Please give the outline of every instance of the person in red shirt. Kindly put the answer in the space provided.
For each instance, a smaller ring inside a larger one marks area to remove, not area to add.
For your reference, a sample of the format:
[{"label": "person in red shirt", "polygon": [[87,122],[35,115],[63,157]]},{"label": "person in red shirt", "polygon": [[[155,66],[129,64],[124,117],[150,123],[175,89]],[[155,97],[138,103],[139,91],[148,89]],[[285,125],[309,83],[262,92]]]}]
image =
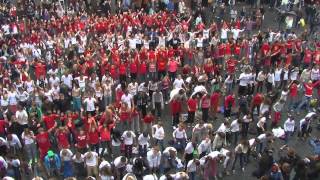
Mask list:
[{"label": "person in red shirt", "polygon": [[152,123],[155,122],[155,117],[152,113],[151,110],[143,119],[143,132],[148,132],[146,133],[152,134],[151,130],[152,128]]},{"label": "person in red shirt", "polygon": [[70,146],[69,139],[68,141],[69,136],[69,132],[70,133],[67,127],[60,127],[56,130],[55,134],[56,140],[57,138],[58,147],[60,150],[63,149],[68,149]]},{"label": "person in red shirt", "polygon": [[231,115],[232,108],[235,104],[235,96],[232,94],[231,94],[227,96],[226,95],[224,104],[225,110],[224,112],[225,116],[226,117],[230,117]]},{"label": "person in red shirt", "polygon": [[40,158],[43,160],[46,155],[48,151],[51,147],[51,144],[49,138],[49,132],[51,131],[45,132],[43,128],[39,128],[38,131],[39,132],[37,136],[36,134],[36,141],[38,145],[39,148]]},{"label": "person in red shirt", "polygon": [[250,107],[251,111],[251,115],[252,115],[254,110],[255,110],[256,107],[257,109],[257,113],[260,114],[260,106],[262,103],[264,99],[264,96],[262,94],[258,93],[253,97],[251,104],[251,109]]},{"label": "person in red shirt", "polygon": [[212,113],[213,114],[213,118],[216,119],[216,114],[217,114],[220,102],[220,98],[221,94],[219,90],[217,90],[212,93],[210,101]]},{"label": "person in red shirt", "polygon": [[172,122],[172,126],[175,127],[179,124],[179,119],[181,111],[181,102],[179,98],[177,97],[175,97],[171,102],[171,111],[173,119]]},{"label": "person in red shirt", "polygon": [[142,60],[139,65],[138,74],[139,74],[139,78],[140,82],[144,82],[146,80],[147,70],[147,65],[146,61]]},{"label": "person in red shirt", "polygon": [[237,62],[238,61],[234,60],[232,57],[230,58],[226,61],[227,69],[226,69],[229,75],[234,74],[236,70],[236,66]]},{"label": "person in red shirt", "polygon": [[87,135],[84,130],[81,129],[77,135],[76,136],[76,145],[74,145],[78,148],[76,149],[83,154],[84,153],[87,151],[88,140]]},{"label": "person in red shirt", "polygon": [[188,107],[188,114],[187,123],[188,123],[192,124],[194,121],[195,117],[195,113],[197,109],[197,105],[198,103],[196,95],[193,95],[192,97],[188,99],[187,103]]},{"label": "person in red shirt", "polygon": [[128,130],[131,125],[131,119],[130,117],[131,113],[131,109],[129,108],[127,103],[123,102],[121,102],[121,106],[119,111],[120,117],[120,129],[123,130]]},{"label": "person in red shirt", "polygon": [[99,142],[100,144],[99,137],[99,132],[96,127],[91,125],[89,128],[87,139],[88,137],[88,140],[91,151],[95,151],[94,150],[99,154]]},{"label": "person in red shirt", "polygon": [[138,69],[137,61],[133,59],[132,59],[129,66],[130,66],[129,69],[130,67],[130,72],[131,80],[135,81],[137,77]]},{"label": "person in red shirt", "polygon": [[111,135],[111,131],[114,126],[114,125],[113,121],[106,121],[101,125],[100,125],[98,130],[100,135],[100,140],[102,151],[101,150],[101,155],[104,156],[105,149],[107,148],[108,155],[109,154],[112,158],[112,152]]},{"label": "person in red shirt", "polygon": [[292,81],[288,87],[289,87],[289,99],[290,103],[288,103],[289,105],[289,109],[292,110],[296,107],[298,98],[298,85],[294,80],[293,83]]},{"label": "person in red shirt", "polygon": [[51,111],[47,111],[49,112],[45,115],[43,115],[42,119],[44,123],[47,130],[50,131],[51,131],[57,127],[56,119],[59,117],[57,114],[51,113]]},{"label": "person in red shirt", "polygon": [[210,103],[211,99],[210,101],[210,97],[209,95],[205,93],[201,98],[200,104],[202,112],[202,120],[205,122],[207,122],[209,118],[209,113]]},{"label": "person in red shirt", "polygon": [[9,124],[4,118],[2,119],[0,119],[0,137],[5,137],[6,133],[6,129]]},{"label": "person in red shirt", "polygon": [[304,52],[304,55],[303,60],[304,68],[308,67],[311,63],[312,59],[312,55],[313,53],[307,46]]}]

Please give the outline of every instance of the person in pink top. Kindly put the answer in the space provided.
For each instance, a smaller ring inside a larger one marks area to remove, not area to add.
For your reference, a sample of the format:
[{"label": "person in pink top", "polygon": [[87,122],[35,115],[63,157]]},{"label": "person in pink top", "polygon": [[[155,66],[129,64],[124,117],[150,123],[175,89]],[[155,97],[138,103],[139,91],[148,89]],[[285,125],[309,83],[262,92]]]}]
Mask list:
[{"label": "person in pink top", "polygon": [[209,113],[210,101],[210,96],[208,94],[204,94],[201,99],[200,103],[202,112],[202,120],[205,122],[207,122],[209,117]]},{"label": "person in pink top", "polygon": [[179,61],[174,59],[175,58],[170,58],[170,60],[168,62],[168,68],[169,76],[171,81],[175,81],[174,80],[176,76],[176,73],[178,69]]}]

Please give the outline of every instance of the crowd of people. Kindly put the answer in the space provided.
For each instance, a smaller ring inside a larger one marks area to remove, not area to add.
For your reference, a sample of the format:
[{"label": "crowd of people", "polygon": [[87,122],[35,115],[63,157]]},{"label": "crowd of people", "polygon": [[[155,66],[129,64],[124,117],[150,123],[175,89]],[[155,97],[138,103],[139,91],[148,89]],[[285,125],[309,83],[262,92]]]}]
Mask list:
[{"label": "crowd of people", "polygon": [[[320,90],[320,40],[313,35],[318,33],[314,28],[314,19],[319,17],[319,4],[314,1],[306,5],[303,1],[271,1],[191,1],[191,9],[189,2],[176,0],[162,1],[134,1],[126,0],[122,2],[69,0],[62,5],[61,1],[39,4],[31,0],[19,2],[18,6],[10,4],[1,6],[0,58],[0,177],[7,180],[40,179],[136,180],[192,180],[201,179],[205,180],[222,179],[233,174],[246,173],[247,177],[268,180],[315,180],[320,178],[320,140],[319,136]],[[265,15],[266,9],[285,5],[286,10],[296,10],[300,12],[290,25],[280,30],[269,27],[263,22],[272,15]],[[312,153],[298,154],[292,141],[298,141],[312,149]],[[245,168],[253,162],[257,168],[250,172]]]}]

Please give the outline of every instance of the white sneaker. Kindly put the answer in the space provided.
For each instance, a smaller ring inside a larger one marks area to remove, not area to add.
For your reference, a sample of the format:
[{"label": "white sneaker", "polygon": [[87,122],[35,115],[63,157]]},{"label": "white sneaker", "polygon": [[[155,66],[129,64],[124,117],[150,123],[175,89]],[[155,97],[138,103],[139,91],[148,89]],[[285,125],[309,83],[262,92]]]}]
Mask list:
[{"label": "white sneaker", "polygon": [[242,172],[246,171],[244,170],[246,169],[242,168]]},{"label": "white sneaker", "polygon": [[232,173],[235,174],[235,170],[232,170]]}]

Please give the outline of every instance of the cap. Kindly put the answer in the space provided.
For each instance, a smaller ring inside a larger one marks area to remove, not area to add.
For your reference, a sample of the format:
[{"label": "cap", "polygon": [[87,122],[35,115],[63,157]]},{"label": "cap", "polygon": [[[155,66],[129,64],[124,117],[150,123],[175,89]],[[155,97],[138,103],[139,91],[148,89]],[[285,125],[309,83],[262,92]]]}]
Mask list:
[{"label": "cap", "polygon": [[50,149],[47,153],[47,154],[49,157],[53,157],[55,155],[53,151],[51,150]]}]

